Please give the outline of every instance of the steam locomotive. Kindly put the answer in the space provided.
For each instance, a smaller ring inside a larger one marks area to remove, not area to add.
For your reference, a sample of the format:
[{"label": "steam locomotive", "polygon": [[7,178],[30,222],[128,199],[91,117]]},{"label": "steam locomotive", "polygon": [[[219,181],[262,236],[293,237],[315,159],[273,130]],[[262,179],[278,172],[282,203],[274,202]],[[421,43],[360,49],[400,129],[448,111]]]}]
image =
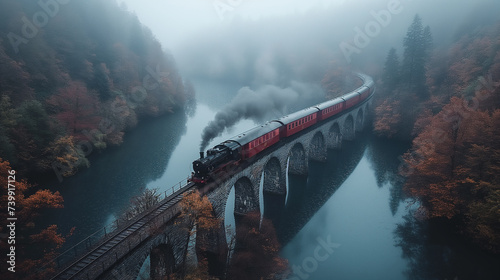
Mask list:
[{"label": "steam locomotive", "polygon": [[244,161],[257,155],[277,143],[282,139],[289,137],[309,127],[326,120],[345,111],[369,98],[375,91],[374,83],[371,77],[360,73],[355,74],[363,80],[363,85],[355,90],[342,96],[293,113],[275,120],[270,121],[260,126],[251,129],[209,149],[204,157],[204,151],[200,152],[200,158],[193,162],[193,174],[191,180],[198,184],[204,184],[217,177],[217,174],[223,171],[228,167],[236,165]]}]

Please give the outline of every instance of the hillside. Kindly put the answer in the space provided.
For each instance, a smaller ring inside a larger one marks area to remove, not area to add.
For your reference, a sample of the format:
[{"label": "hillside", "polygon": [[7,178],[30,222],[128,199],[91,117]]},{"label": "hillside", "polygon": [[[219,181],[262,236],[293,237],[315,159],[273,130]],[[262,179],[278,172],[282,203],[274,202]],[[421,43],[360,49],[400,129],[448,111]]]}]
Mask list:
[{"label": "hillside", "polygon": [[178,73],[173,58],[166,53],[151,32],[140,23],[137,17],[121,8],[113,1],[30,1],[26,0],[16,1],[0,0],[0,126],[0,158],[9,161],[21,176],[33,178],[53,170],[59,179],[74,174],[78,169],[89,165],[87,158],[93,151],[105,149],[108,145],[120,145],[125,131],[134,127],[141,118],[159,116],[183,109],[187,101],[193,99],[194,91],[190,83],[185,83]]}]

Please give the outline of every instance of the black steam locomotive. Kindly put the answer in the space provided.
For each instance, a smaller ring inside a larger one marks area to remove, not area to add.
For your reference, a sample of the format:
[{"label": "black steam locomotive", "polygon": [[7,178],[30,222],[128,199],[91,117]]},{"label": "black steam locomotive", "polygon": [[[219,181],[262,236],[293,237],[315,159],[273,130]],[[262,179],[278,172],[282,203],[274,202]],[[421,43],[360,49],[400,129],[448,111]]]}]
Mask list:
[{"label": "black steam locomotive", "polygon": [[193,162],[193,166],[194,174],[190,180],[198,184],[204,184],[218,176],[218,174],[229,166],[233,166],[264,151],[268,148],[279,142],[280,139],[286,138],[316,124],[327,120],[363,102],[373,95],[375,91],[374,83],[371,77],[357,72],[357,76],[363,80],[363,85],[355,90],[342,96],[299,111],[283,117],[279,119],[270,121],[260,126],[253,128],[248,131],[238,135],[208,150],[205,157],[203,151],[199,153],[201,157]]}]

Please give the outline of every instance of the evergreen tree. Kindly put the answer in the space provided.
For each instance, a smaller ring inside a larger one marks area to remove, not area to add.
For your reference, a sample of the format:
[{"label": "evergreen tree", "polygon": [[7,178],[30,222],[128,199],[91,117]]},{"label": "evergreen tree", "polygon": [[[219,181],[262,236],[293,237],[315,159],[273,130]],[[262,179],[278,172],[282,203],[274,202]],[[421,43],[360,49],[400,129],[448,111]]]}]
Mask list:
[{"label": "evergreen tree", "polygon": [[384,86],[385,86],[387,90],[391,91],[395,89],[395,88],[398,84],[400,79],[400,65],[398,56],[395,48],[391,48],[389,52],[385,63],[383,77]]},{"label": "evergreen tree", "polygon": [[402,80],[411,90],[416,92],[419,96],[424,97],[427,95],[426,85],[426,63],[432,43],[432,37],[429,27],[423,27],[421,19],[419,15],[416,15],[408,30],[403,43],[404,47],[403,70]]},{"label": "evergreen tree", "polygon": [[428,59],[430,55],[430,51],[433,45],[433,41],[431,31],[429,26],[426,26],[424,29],[422,36],[423,42],[424,56],[427,60]]}]

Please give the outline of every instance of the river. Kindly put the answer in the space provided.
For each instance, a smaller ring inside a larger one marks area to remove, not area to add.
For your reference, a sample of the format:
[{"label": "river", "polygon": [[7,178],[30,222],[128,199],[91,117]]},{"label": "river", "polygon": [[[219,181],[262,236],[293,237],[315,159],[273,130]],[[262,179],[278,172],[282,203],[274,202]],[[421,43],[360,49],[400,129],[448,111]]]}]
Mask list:
[{"label": "river", "polygon": [[[324,163],[311,162],[309,177],[290,176],[286,209],[276,228],[283,245],[281,256],[287,259],[292,269],[288,279],[386,279],[493,279],[500,274],[496,264],[500,263],[499,259],[463,243],[459,237],[452,236],[444,229],[414,219],[407,201],[401,197],[402,182],[397,173],[399,157],[408,147],[400,144],[381,141],[365,132],[352,142],[344,142],[341,150],[328,152],[328,161]],[[141,122],[137,128],[127,133],[121,146],[111,148],[100,154],[96,152],[90,156],[91,167],[62,182],[54,182],[47,184],[61,192],[65,200],[65,209],[51,210],[43,224],[57,224],[62,232],[68,232],[71,227],[76,227],[75,234],[68,239],[68,247],[115,220],[129,204],[130,200],[145,188],[158,188],[160,192],[167,191],[172,185],[184,180],[191,172],[191,162],[199,156],[198,151],[202,130],[214,116],[218,109],[200,102],[191,116],[180,113]],[[252,121],[242,121],[237,127],[214,140],[212,145],[256,125]],[[320,256],[316,252],[326,242],[332,246]]]}]

